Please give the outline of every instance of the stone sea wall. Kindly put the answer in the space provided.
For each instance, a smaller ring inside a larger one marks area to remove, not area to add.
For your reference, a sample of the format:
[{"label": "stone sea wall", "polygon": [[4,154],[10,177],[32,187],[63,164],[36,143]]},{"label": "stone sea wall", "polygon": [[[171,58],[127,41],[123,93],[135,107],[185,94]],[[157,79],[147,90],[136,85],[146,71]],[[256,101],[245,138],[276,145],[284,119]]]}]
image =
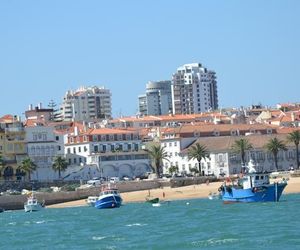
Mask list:
[{"label": "stone sea wall", "polygon": [[[208,179],[211,182],[218,180],[212,177],[199,177],[197,178],[177,178],[169,180],[144,180],[140,181],[120,182],[116,184],[121,193],[126,192],[131,192],[141,190],[146,190],[166,187],[167,186],[176,187],[206,183]],[[99,186],[94,188],[80,189],[75,191],[65,192],[60,192],[46,193],[48,192],[41,193],[37,193],[36,196],[40,202],[44,201],[45,205],[49,205],[82,199],[85,199],[89,196],[95,196],[99,195],[100,190]],[[23,209],[24,202],[26,201],[26,195],[4,195],[0,197],[0,207],[6,210],[10,210]]]}]

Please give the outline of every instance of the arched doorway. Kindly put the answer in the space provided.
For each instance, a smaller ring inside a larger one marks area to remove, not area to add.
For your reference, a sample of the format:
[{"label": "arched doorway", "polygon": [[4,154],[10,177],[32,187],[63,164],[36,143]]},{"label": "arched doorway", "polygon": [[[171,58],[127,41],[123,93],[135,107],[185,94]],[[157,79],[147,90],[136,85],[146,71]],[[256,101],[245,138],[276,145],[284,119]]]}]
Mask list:
[{"label": "arched doorway", "polygon": [[4,179],[7,180],[12,180],[13,178],[13,168],[11,166],[7,166],[4,170],[3,175]]}]

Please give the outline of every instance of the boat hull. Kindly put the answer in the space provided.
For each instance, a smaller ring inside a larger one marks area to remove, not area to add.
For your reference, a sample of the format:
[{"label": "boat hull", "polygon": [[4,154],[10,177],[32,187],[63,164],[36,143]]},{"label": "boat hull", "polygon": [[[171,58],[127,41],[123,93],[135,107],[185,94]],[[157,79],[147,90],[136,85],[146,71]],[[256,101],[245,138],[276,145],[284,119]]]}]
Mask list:
[{"label": "boat hull", "polygon": [[24,205],[24,208],[25,212],[32,212],[39,211],[43,208],[41,204],[37,204],[33,205]]},{"label": "boat hull", "polygon": [[224,203],[245,202],[275,202],[279,201],[280,198],[285,187],[286,187],[287,183],[273,183],[275,184],[271,184],[260,187],[255,188],[241,189],[237,189],[233,187],[224,187],[224,189],[221,194],[222,199]]},{"label": "boat hull", "polygon": [[99,198],[95,203],[95,207],[98,209],[113,208],[117,208],[121,206],[122,202],[122,198],[120,196],[116,195],[108,195],[102,198],[100,196]]}]

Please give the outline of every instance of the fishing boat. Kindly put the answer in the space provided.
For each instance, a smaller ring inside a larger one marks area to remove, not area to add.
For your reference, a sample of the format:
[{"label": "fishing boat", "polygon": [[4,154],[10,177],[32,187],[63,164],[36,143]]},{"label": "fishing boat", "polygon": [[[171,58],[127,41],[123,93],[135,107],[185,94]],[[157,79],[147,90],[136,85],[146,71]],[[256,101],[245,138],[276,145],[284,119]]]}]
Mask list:
[{"label": "fishing boat", "polygon": [[242,176],[241,175],[235,183],[228,178],[218,190],[224,203],[241,202],[278,202],[281,196],[284,189],[287,185],[287,179],[278,182],[270,183],[270,173],[257,173],[253,165],[251,165],[248,172]]},{"label": "fishing boat", "polygon": [[87,205],[94,207],[97,200],[98,200],[98,196],[89,196],[86,200]]},{"label": "fishing boat", "polygon": [[39,203],[37,199],[32,192],[28,197],[26,202],[24,204],[24,208],[25,212],[27,212],[40,211],[44,206],[44,204]]},{"label": "fishing boat", "polygon": [[146,202],[154,204],[157,203],[159,203],[160,199],[157,197],[147,196],[146,198]]},{"label": "fishing boat", "polygon": [[122,199],[120,194],[117,188],[115,187],[111,187],[110,183],[109,182],[108,186],[104,187],[95,203],[95,207],[98,209],[109,208],[116,208],[120,207],[122,203]]}]

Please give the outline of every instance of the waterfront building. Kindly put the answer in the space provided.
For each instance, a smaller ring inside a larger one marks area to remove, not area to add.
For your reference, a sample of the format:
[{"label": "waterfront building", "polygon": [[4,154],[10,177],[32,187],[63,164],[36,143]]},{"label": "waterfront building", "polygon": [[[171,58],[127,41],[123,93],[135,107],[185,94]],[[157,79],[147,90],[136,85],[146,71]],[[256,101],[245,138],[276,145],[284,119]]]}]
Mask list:
[{"label": "waterfront building", "polygon": [[139,96],[139,114],[143,116],[150,115],[163,115],[168,114],[172,112],[172,104],[171,85],[171,81],[149,81],[146,85],[146,94],[142,95]]},{"label": "waterfront building", "polygon": [[111,118],[112,111],[111,102],[111,93],[109,89],[102,87],[92,86],[94,87],[81,87],[75,91],[70,90],[66,92],[60,109],[60,113],[59,118],[64,121],[95,121],[100,120],[107,119]]},{"label": "waterfront building", "polygon": [[22,178],[23,174],[18,168],[21,164],[22,160],[27,156],[25,136],[25,132],[23,124],[18,116],[6,115],[0,119],[0,151],[2,156],[3,162],[2,171],[0,171],[0,178],[7,180],[18,180]]},{"label": "waterfront building", "polygon": [[[81,176],[77,178],[91,178],[96,176],[109,177],[122,177],[126,176],[130,177],[143,175],[145,173],[150,171],[150,161],[147,152],[141,149],[142,143],[138,132],[134,130],[99,128],[84,128],[81,130],[76,127],[74,129],[74,133],[68,135],[67,142],[65,145],[65,154],[69,162],[72,167],[80,167],[93,170],[89,172],[89,176]],[[99,171],[95,171],[96,168]]]},{"label": "waterfront building", "polygon": [[55,135],[54,128],[41,121],[37,121],[29,125],[28,123],[25,129],[26,133],[27,149],[28,155],[37,166],[36,170],[31,174],[31,180],[48,181],[52,181],[53,179],[57,179],[55,173],[52,168],[53,160],[56,155],[58,155],[58,150],[63,146],[59,144],[59,137]]},{"label": "waterfront building", "polygon": [[[194,126],[188,125],[178,128],[171,128],[164,131],[160,140],[161,144],[165,149],[169,156],[169,161],[163,160],[163,169],[164,173],[168,173],[169,166],[177,166],[180,173],[186,174],[191,173],[192,168],[198,168],[198,161],[188,159],[188,151],[190,147],[196,143],[199,143],[207,148],[210,153],[210,159],[202,160],[201,163],[202,169],[206,175],[212,175],[219,176],[237,174],[241,172],[241,160],[240,155],[232,152],[231,147],[236,139],[247,138],[253,146],[253,149],[247,154],[246,161],[253,160],[257,167],[257,171],[275,171],[274,161],[272,155],[264,150],[264,146],[270,138],[276,137],[286,142],[286,134],[278,133],[278,128],[271,126],[259,124],[253,124],[251,125],[243,124],[241,125],[216,125]],[[279,169],[286,170],[295,165],[295,160],[296,154],[294,144],[288,144],[288,151],[285,152],[281,151],[278,156],[279,162]]]},{"label": "waterfront building", "polygon": [[206,112],[212,110],[218,109],[218,99],[217,88],[216,73],[204,67],[199,63],[193,63],[191,64],[186,64],[178,68],[176,73],[172,76],[172,100],[173,114],[193,114],[197,113]]}]

